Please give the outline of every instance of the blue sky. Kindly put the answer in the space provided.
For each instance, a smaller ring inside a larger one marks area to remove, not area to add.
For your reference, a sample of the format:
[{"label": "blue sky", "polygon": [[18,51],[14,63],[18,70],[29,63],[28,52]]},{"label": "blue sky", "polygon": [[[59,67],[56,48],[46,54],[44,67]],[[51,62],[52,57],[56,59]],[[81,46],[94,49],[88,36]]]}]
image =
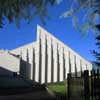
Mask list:
[{"label": "blue sky", "polygon": [[57,5],[53,7],[49,7],[49,13],[50,19],[48,20],[46,20],[46,25],[43,25],[37,16],[36,16],[30,24],[28,24],[23,20],[21,20],[21,25],[20,29],[17,28],[15,24],[15,23],[10,24],[6,22],[8,24],[5,24],[3,29],[0,29],[0,48],[2,49],[6,49],[10,50],[18,47],[31,42],[36,40],[36,28],[38,23],[40,25],[48,31],[50,32],[60,40],[62,41],[78,53],[85,58],[89,60],[94,60],[94,57],[91,55],[90,50],[94,49],[95,47],[94,35],[91,33],[88,34],[83,37],[82,37],[81,33],[77,32],[74,28],[72,24],[72,22],[71,18],[65,19],[64,18],[60,19],[59,16],[65,11],[68,4],[62,3],[59,5]]}]

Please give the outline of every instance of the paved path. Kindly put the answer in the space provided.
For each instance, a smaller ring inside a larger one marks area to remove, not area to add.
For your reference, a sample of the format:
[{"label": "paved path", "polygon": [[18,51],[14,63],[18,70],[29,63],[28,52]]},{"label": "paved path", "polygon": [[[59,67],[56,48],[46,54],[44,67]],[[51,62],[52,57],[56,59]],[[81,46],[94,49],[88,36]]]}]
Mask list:
[{"label": "paved path", "polygon": [[38,92],[33,92],[20,94],[13,95],[1,96],[0,95],[0,100],[53,100],[54,96],[49,93],[46,91],[36,91]]},{"label": "paved path", "polygon": [[51,99],[55,96],[51,94],[53,93],[48,92],[48,89],[47,91],[46,86],[40,84],[35,82],[32,82],[28,80],[18,79],[13,78],[9,79],[11,78],[7,79],[9,78],[0,77],[0,84],[1,82],[0,87],[0,100],[53,100]]}]

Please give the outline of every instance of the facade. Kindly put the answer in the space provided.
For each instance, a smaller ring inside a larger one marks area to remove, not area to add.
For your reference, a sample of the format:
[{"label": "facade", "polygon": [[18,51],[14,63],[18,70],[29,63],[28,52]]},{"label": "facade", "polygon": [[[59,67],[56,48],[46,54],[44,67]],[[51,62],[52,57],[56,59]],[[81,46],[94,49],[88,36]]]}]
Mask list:
[{"label": "facade", "polygon": [[[23,76],[26,75],[26,77],[32,80],[37,82],[44,83],[57,82],[62,81],[67,78],[67,73],[76,73],[81,72],[85,70],[89,70],[89,72],[92,68],[92,63],[86,60],[70,48],[59,40],[52,35],[44,29],[38,25],[37,28],[37,40],[34,42],[20,47],[10,51],[10,53],[14,54],[15,55],[19,55],[21,56],[20,65],[20,72]],[[23,64],[23,61],[27,63]]]},{"label": "facade", "polygon": [[13,76],[14,72],[17,72],[19,75],[20,67],[20,60],[18,56],[14,55],[7,51],[1,50],[0,51],[0,75],[3,76]]}]

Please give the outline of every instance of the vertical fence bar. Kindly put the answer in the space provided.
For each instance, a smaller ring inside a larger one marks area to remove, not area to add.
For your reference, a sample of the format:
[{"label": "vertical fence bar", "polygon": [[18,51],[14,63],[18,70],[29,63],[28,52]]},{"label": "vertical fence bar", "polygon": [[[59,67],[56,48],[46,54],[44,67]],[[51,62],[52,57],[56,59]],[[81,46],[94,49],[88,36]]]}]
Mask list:
[{"label": "vertical fence bar", "polygon": [[97,69],[97,86],[96,84],[97,88],[97,100],[100,100],[100,84],[99,73],[99,69]]},{"label": "vertical fence bar", "polygon": [[67,94],[68,100],[70,100],[70,83],[71,77],[71,73],[69,73],[67,77]]},{"label": "vertical fence bar", "polygon": [[94,95],[93,84],[94,80],[93,79],[94,70],[92,70],[91,73],[91,99],[93,100]]},{"label": "vertical fence bar", "polygon": [[90,100],[90,96],[89,83],[89,72],[90,71],[86,70],[84,72],[84,100]]},{"label": "vertical fence bar", "polygon": [[98,68],[99,72],[98,70],[99,76],[98,75],[99,81],[99,91],[98,96],[99,94],[99,100],[100,100],[100,70]]},{"label": "vertical fence bar", "polygon": [[94,99],[96,99],[96,71],[94,69],[94,76],[93,74],[94,79],[93,82],[94,80],[93,85],[93,89],[94,95]]}]

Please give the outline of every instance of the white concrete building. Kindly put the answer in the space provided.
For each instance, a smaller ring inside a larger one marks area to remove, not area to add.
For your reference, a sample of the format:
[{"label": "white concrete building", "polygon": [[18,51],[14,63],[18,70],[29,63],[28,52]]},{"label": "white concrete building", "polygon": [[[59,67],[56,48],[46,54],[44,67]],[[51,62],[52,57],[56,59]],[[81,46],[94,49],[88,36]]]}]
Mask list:
[{"label": "white concrete building", "polygon": [[3,75],[8,76],[10,75],[11,77],[15,71],[16,72],[19,73],[20,69],[20,60],[18,56],[14,55],[7,51],[1,50],[0,51],[0,75],[1,75],[5,76]]},{"label": "white concrete building", "polygon": [[[87,69],[87,70],[91,70],[92,68],[92,63],[86,60],[70,48],[59,40],[44,29],[39,26],[37,26],[37,40],[34,42],[20,47],[13,50],[9,51],[10,53],[16,55],[20,55],[21,57],[20,65],[20,69],[19,72],[24,76],[28,78],[37,82],[44,83],[57,82],[62,81],[67,78],[67,73],[71,72],[72,73],[79,72],[83,71]],[[27,63],[25,63],[23,65],[23,61]]]}]

